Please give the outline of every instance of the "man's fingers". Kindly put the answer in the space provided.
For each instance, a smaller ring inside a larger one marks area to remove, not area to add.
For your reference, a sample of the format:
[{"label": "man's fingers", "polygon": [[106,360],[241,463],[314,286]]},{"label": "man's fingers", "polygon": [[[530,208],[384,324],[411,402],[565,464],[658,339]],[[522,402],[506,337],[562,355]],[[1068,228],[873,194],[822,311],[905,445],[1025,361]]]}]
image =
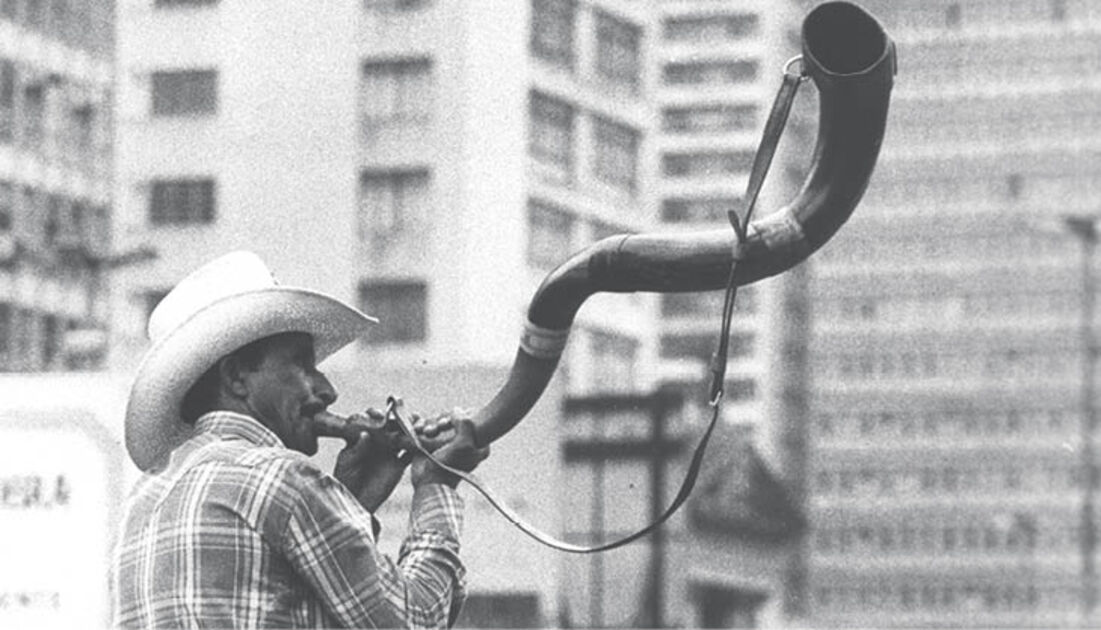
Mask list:
[{"label": "man's fingers", "polygon": [[475,427],[472,421],[468,419],[464,419],[454,423],[454,427],[456,434],[454,442],[468,443],[472,445],[476,443]]},{"label": "man's fingers", "polygon": [[360,432],[357,439],[346,446],[346,450],[350,451],[354,455],[358,457],[359,456],[366,453],[369,449],[371,440],[369,434],[366,432]]}]

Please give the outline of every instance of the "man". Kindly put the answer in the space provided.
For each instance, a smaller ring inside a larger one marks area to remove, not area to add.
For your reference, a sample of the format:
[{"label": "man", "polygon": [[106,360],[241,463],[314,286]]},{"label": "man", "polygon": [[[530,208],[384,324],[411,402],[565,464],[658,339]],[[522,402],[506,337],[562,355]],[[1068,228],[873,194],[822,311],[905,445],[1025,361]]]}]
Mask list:
[{"label": "man", "polygon": [[[381,431],[371,430],[340,452],[333,475],[323,473],[306,457],[318,451],[317,416],[336,400],[337,392],[315,364],[358,337],[376,320],[326,295],[278,285],[256,255],[240,252],[217,259],[186,277],[162,300],[149,319],[152,344],[135,377],[125,418],[127,452],[146,474],[136,485],[127,504],[113,565],[116,626],[145,627],[442,627],[453,623],[463,600],[464,569],[458,557],[462,501],[453,489],[459,480],[422,456],[398,458]],[[471,421],[458,410],[432,421],[418,421],[418,429],[442,442],[433,455],[452,467],[470,471],[489,454],[475,445]],[[378,527],[373,515],[400,480],[409,465],[414,489],[409,532],[396,563],[376,548]]]}]

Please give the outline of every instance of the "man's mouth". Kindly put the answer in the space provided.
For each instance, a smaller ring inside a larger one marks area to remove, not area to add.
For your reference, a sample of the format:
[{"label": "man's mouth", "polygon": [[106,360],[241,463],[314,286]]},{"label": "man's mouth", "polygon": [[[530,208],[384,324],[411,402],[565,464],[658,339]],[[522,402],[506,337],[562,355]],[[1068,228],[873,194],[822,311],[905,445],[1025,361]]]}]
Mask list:
[{"label": "man's mouth", "polygon": [[317,435],[318,429],[321,422],[321,418],[328,415],[325,407],[311,405],[302,409],[301,415],[306,425],[314,435]]}]

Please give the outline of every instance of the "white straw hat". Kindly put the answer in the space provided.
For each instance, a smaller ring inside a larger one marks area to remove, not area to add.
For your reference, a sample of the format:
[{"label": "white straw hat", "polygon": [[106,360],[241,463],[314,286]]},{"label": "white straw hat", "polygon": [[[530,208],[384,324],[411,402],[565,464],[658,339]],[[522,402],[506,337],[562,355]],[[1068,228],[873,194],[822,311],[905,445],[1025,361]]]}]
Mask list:
[{"label": "white straw hat", "polygon": [[184,395],[203,373],[224,356],[245,345],[271,335],[288,332],[304,332],[313,336],[318,363],[359,337],[377,320],[334,298],[311,290],[280,286],[260,258],[251,252],[234,252],[215,259],[185,277],[156,307],[149,318],[148,334],[152,344],[141,363],[131,389],[125,419],[125,440],[130,457],[141,470],[149,470],[190,434],[192,428],[183,421],[180,408]]}]

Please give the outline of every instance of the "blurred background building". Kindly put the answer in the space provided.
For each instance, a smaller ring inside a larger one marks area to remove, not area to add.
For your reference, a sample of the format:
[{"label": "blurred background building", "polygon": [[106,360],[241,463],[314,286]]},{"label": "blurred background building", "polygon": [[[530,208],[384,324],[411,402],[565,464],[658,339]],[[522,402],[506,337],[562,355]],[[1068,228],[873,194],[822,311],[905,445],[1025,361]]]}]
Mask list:
[{"label": "blurred background building", "polygon": [[815,622],[844,626],[1052,626],[1078,623],[1085,604],[1083,589],[1096,591],[1096,581],[1083,575],[1083,558],[1092,564],[1095,518],[1083,529],[1082,506],[1089,494],[1080,465],[1083,426],[1093,426],[1080,398],[1084,346],[1079,335],[1082,276],[1080,243],[1061,224],[1064,213],[1098,215],[1101,169],[1101,6],[1083,0],[866,1],[898,40],[900,67],[884,149],[865,201],[848,226],[812,260],[814,320],[811,365],[813,375],[812,606]]},{"label": "blurred background building", "polygon": [[106,0],[74,3],[0,2],[0,369],[7,371],[41,371],[83,368],[102,365],[102,338],[90,354],[71,343],[79,338],[68,331],[103,331],[109,325],[103,259],[109,249],[112,190],[112,97],[114,34],[112,27],[112,3]]}]

